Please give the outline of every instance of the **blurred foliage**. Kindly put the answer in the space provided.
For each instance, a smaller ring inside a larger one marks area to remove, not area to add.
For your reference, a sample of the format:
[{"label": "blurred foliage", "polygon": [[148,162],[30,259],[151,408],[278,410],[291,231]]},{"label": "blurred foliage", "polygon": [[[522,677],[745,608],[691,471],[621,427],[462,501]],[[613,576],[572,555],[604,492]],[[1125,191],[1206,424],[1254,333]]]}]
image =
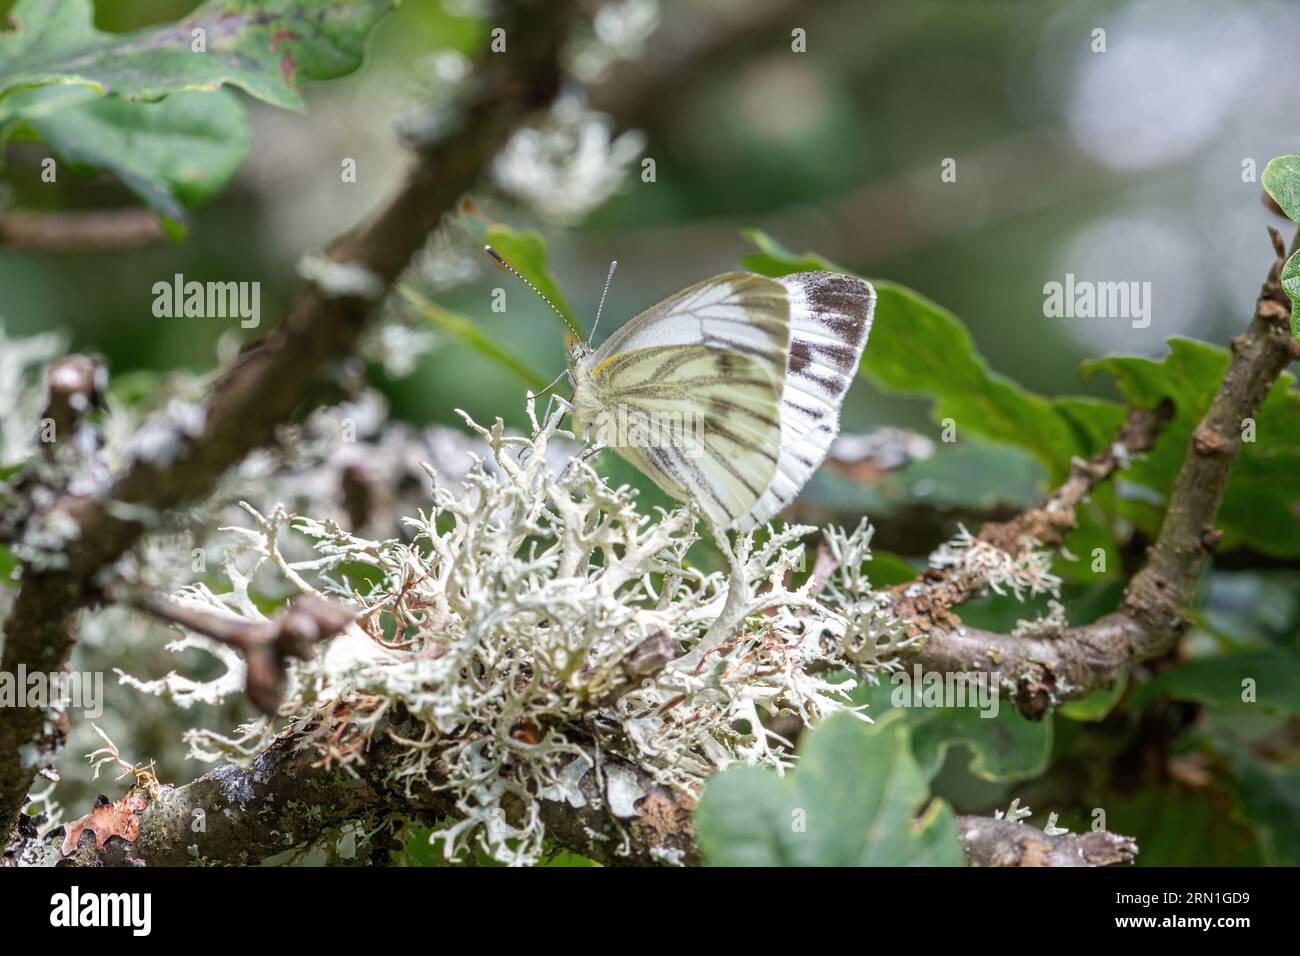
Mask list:
[{"label": "blurred foliage", "polygon": [[[1300,512],[1296,508],[1296,476],[1300,474],[1300,397],[1292,374],[1284,372],[1274,385],[1254,420],[1242,423],[1243,443],[1214,526],[1224,531],[1223,549],[1246,545],[1272,555],[1300,556]],[[1113,357],[1086,364],[1085,372],[1104,371],[1115,377],[1122,395],[1136,407],[1153,407],[1165,398],[1172,400],[1177,413],[1165,429],[1151,453],[1125,471],[1125,480],[1151,489],[1163,498],[1170,490],[1196,426],[1208,408],[1229,361],[1228,349],[1187,339],[1170,339],[1170,352],[1160,361],[1128,357]],[[1121,501],[1121,514],[1152,535],[1159,528],[1159,512],[1144,498],[1129,506]]]},{"label": "blurred foliage", "polygon": [[419,314],[437,329],[510,372],[525,385],[536,392],[546,385],[546,380],[526,365],[524,361],[510,352],[508,348],[485,333],[471,318],[444,310],[409,287],[400,288],[400,294]]}]

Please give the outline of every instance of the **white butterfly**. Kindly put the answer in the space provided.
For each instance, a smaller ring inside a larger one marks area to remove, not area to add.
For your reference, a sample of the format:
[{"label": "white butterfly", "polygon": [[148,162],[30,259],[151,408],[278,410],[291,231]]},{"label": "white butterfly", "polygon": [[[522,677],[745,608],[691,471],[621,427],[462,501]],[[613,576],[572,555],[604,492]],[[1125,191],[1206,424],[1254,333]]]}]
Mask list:
[{"label": "white butterfly", "polygon": [[839,429],[839,408],[856,371],[872,322],[875,293],[870,283],[852,276],[825,272],[804,272],[777,279],[737,271],[699,282],[635,316],[594,351],[588,343],[573,343],[568,354],[574,415],[582,429],[619,452],[677,500],[693,500],[717,529],[749,530],[768,521],[792,502],[824,458]]},{"label": "white butterfly", "polygon": [[[716,529],[750,530],[770,520],[793,500],[823,460],[839,430],[839,410],[856,370],[870,330],[876,295],[870,282],[843,274],[811,271],[774,278],[739,272],[724,274],[695,284],[635,316],[596,349],[571,334],[568,363],[573,412],[582,430],[621,454],[677,500],[694,500]],[[572,322],[532,283],[487,245],[486,250],[500,265],[523,281],[576,332]],[[612,262],[597,312],[597,324],[616,264]]]}]

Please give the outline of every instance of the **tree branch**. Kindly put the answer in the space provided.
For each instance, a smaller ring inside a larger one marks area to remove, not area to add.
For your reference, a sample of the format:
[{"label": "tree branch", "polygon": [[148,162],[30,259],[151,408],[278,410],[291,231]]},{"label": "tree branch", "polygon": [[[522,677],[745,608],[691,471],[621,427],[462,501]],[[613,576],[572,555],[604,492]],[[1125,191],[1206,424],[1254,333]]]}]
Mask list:
[{"label": "tree branch", "polygon": [[[509,55],[485,54],[476,70],[463,111],[437,137],[421,146],[419,159],[395,197],[368,223],[333,243],[316,267],[318,279],[298,298],[281,325],[261,347],[238,360],[203,409],[202,425],[194,435],[179,423],[166,425],[174,454],[164,457],[141,452],[105,492],[89,497],[60,499],[52,509],[71,520],[78,532],[68,540],[61,568],[24,565],[22,584],[9,619],[2,666],[5,671],[54,672],[64,668],[75,638],[73,623],[77,612],[95,598],[94,578],[135,543],[170,508],[209,493],[222,473],[272,437],[276,426],[287,420],[337,364],[354,353],[360,335],[380,300],[446,213],[453,210],[524,118],[553,99],[560,83],[559,53],[572,17],[570,5],[523,0],[504,8],[501,23],[512,40]],[[28,748],[43,737],[46,712],[38,708],[0,709],[0,833],[10,833],[38,767]]]},{"label": "tree branch", "polygon": [[[1112,443],[1089,460],[1074,458],[1068,479],[1041,503],[1006,521],[985,523],[975,539],[1016,558],[1041,548],[1059,546],[1077,525],[1077,507],[1098,487],[1134,456],[1148,451],[1173,414],[1173,404],[1167,400],[1156,409],[1133,408]],[[981,593],[985,584],[979,575],[957,569],[929,570],[916,580],[893,586],[894,607],[911,625],[911,633],[919,635],[960,626],[953,609]]]},{"label": "tree branch", "polygon": [[[1300,346],[1286,328],[1291,304],[1278,281],[1286,250],[1277,232],[1270,230],[1278,257],[1271,267],[1247,331],[1233,339],[1231,360],[1211,404],[1196,430],[1174,483],[1162,527],[1145,564],[1128,586],[1119,610],[1085,626],[1067,629],[1056,638],[1034,639],[996,634],[963,627],[956,619],[946,618],[948,595],[911,610],[926,636],[913,658],[925,668],[945,672],[977,671],[997,672],[1014,684],[1015,703],[1028,718],[1039,719],[1054,705],[1111,685],[1130,665],[1168,654],[1186,630],[1186,614],[1206,559],[1219,538],[1212,526],[1241,446],[1243,423],[1255,414],[1283,370],[1300,355]],[[986,539],[1006,544],[1013,530],[1051,531],[1042,508],[994,529]],[[1078,486],[1074,472],[1065,487]]]},{"label": "tree branch", "polygon": [[[138,837],[132,844],[119,838],[96,850],[93,840],[85,840],[67,862],[73,865],[190,865],[197,862],[231,865],[255,864],[286,849],[310,847],[329,830],[368,814],[398,814],[406,817],[454,819],[459,815],[450,794],[421,784],[407,788],[390,780],[404,748],[393,738],[420,739],[424,726],[404,713],[383,722],[372,735],[364,760],[341,766],[324,761],[312,742],[317,733],[334,731],[334,725],[325,720],[303,732],[280,737],[245,770],[226,764],[181,787],[167,787],[140,812]],[[687,794],[656,784],[641,770],[617,760],[602,763],[605,773],[616,767],[633,775],[644,794],[633,817],[616,818],[591,771],[580,782],[585,804],[579,807],[551,800],[541,801],[541,812],[550,838],[560,845],[607,865],[657,865],[674,860],[690,865],[700,861],[689,822],[693,801]],[[285,834],[293,834],[293,843],[286,844]],[[60,838],[57,829],[48,839]]]}]

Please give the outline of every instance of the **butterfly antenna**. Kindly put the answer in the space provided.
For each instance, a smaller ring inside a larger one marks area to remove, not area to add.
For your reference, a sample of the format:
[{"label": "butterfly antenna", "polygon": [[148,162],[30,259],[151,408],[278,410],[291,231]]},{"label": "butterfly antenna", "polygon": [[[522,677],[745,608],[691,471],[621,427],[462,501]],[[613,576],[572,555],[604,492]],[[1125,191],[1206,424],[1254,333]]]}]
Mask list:
[{"label": "butterfly antenna", "polygon": [[484,249],[498,264],[523,282],[553,311],[564,321],[566,325],[570,325],[569,321],[564,314],[545,294],[494,250],[490,245],[485,245]]},{"label": "butterfly antenna", "polygon": [[613,260],[610,265],[602,293],[600,298],[596,315],[588,341],[589,345],[594,341],[594,335],[600,319],[613,276],[618,264],[617,260]]}]

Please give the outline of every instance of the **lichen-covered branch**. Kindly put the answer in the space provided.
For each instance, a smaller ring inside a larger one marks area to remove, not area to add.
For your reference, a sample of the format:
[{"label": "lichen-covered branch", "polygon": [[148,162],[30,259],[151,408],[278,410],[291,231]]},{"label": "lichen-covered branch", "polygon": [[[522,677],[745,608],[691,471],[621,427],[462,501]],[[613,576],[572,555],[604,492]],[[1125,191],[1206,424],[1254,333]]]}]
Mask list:
[{"label": "lichen-covered branch", "polygon": [[[510,55],[485,55],[472,79],[459,114],[421,146],[419,158],[394,198],[368,223],[333,243],[321,258],[309,262],[312,283],[265,342],[241,358],[216,387],[205,406],[173,408],[169,417],[152,425],[129,467],[94,494],[61,497],[49,511],[68,530],[48,562],[25,561],[22,582],[7,627],[2,669],[53,672],[63,669],[73,643],[76,613],[96,598],[96,576],[128,549],[172,507],[208,494],[221,475],[255,448],[271,441],[275,431],[356,348],[360,334],[383,296],[446,213],[454,209],[521,121],[554,97],[560,79],[559,54],[572,18],[567,5],[521,0],[503,8],[501,22],[511,37]],[[48,736],[44,709],[23,707],[0,710],[0,832],[9,832],[42,760],[33,747]]]},{"label": "lichen-covered branch", "polygon": [[316,652],[316,645],[335,636],[356,618],[355,611],[339,603],[305,593],[295,599],[287,609],[270,621],[251,621],[233,614],[228,616],[202,611],[151,595],[140,597],[130,603],[154,616],[207,636],[237,650],[244,660],[247,696],[265,714],[274,718],[283,699],[289,659],[311,660]]},{"label": "lichen-covered branch", "polygon": [[[346,767],[324,760],[315,743],[320,725],[280,737],[247,767],[224,765],[181,787],[164,787],[139,810],[130,829],[135,838],[107,839],[102,846],[85,834],[63,865],[251,865],[280,854],[310,847],[345,825],[363,819],[377,830],[390,818],[439,821],[457,817],[456,801],[448,791],[424,785],[409,789],[392,781],[404,758],[401,740],[421,737],[424,729],[408,714],[397,714],[383,722],[361,762]],[[612,758],[598,784],[595,771],[587,773],[568,800],[542,800],[540,809],[553,843],[608,865],[698,864],[690,821],[693,800],[684,792],[658,784],[634,766]],[[14,853],[52,853],[60,832],[56,831],[41,841],[33,831]]]},{"label": "lichen-covered branch", "polygon": [[[730,546],[733,579],[688,568],[682,560],[696,535],[688,507],[648,522],[625,489],[611,489],[577,457],[556,465],[548,444],[560,440],[558,411],[528,439],[474,426],[493,453],[466,475],[459,493],[437,485],[431,512],[407,521],[419,533],[414,543],[367,541],[306,518],[292,523],[324,557],[290,566],[270,552],[288,518],[278,513],[244,534],[251,549],[310,592],[303,568],[329,590],[328,571],[337,564],[369,563],[381,579],[354,595],[362,613],[315,660],[295,663],[283,714],[297,717],[277,738],[264,720],[233,742],[208,731],[202,742],[237,761],[181,788],[153,788],[147,808],[122,821],[133,804],[103,800],[95,811],[127,847],[109,840],[77,850],[80,862],[250,862],[333,840],[332,829],[379,833],[397,816],[437,821],[434,835],[449,858],[481,849],[506,862],[533,863],[554,845],[609,863],[696,864],[690,814],[697,789],[716,769],[740,762],[788,768],[789,746],[766,727],[765,717],[792,713],[812,722],[827,712],[850,709],[853,680],[809,671],[848,660],[861,672],[876,669],[899,649],[892,619],[863,576],[869,533],[830,531],[825,559],[805,584],[792,591],[787,575],[800,558],[799,527],[761,544],[742,534]],[[169,619],[230,641],[232,625],[168,611]],[[257,619],[246,598],[247,571],[238,574],[227,605]],[[182,592],[195,605],[221,607],[220,596],[196,585]],[[732,625],[717,630],[730,606]]]},{"label": "lichen-covered branch", "polygon": [[[247,768],[225,765],[182,787],[166,787],[139,812],[133,839],[109,838],[100,846],[84,832],[74,853],[63,861],[64,865],[247,865],[317,844],[348,823],[365,819],[371,832],[380,832],[389,816],[426,820],[455,819],[457,808],[447,792],[423,786],[410,792],[389,782],[403,758],[396,740],[420,736],[420,727],[409,715],[400,715],[386,725],[354,772],[322,762],[310,731],[280,738]],[[609,866],[699,865],[702,861],[690,820],[695,801],[683,791],[658,784],[633,765],[613,759],[600,786],[595,771],[585,773],[572,800],[542,799],[539,808],[552,844]],[[1105,866],[1132,862],[1138,850],[1133,839],[1099,830],[1083,834],[1049,833],[1019,821],[958,815],[957,823],[968,866]],[[31,832],[27,845],[14,850],[31,856],[53,852]]]},{"label": "lichen-covered branch", "polygon": [[1130,410],[1125,423],[1108,446],[1089,460],[1074,458],[1067,480],[1041,503],[1008,521],[987,523],[979,530],[978,539],[1014,554],[1031,540],[1041,547],[1058,546],[1077,525],[1077,507],[1099,486],[1133,458],[1150,450],[1163,428],[1173,416],[1173,404],[1167,400],[1156,409],[1136,408]]},{"label": "lichen-covered branch", "polygon": [[1138,853],[1138,847],[1132,838],[1100,830],[1080,834],[1066,833],[1051,834],[1014,820],[975,816],[957,816],[957,825],[968,867],[1051,867],[1106,866],[1131,863]]},{"label": "lichen-covered branch", "polygon": [[1074,458],[1067,480],[1042,502],[1009,520],[984,524],[976,535],[963,541],[960,560],[946,560],[914,581],[895,586],[892,590],[899,613],[908,623],[909,632],[917,636],[956,627],[961,623],[951,609],[991,589],[1000,590],[1005,578],[1013,590],[1053,590],[1056,581],[1047,570],[1048,548],[1059,546],[1077,525],[1077,508],[1088,495],[1134,457],[1149,450],[1173,413],[1169,402],[1156,409],[1133,408],[1112,443],[1089,460]]}]

